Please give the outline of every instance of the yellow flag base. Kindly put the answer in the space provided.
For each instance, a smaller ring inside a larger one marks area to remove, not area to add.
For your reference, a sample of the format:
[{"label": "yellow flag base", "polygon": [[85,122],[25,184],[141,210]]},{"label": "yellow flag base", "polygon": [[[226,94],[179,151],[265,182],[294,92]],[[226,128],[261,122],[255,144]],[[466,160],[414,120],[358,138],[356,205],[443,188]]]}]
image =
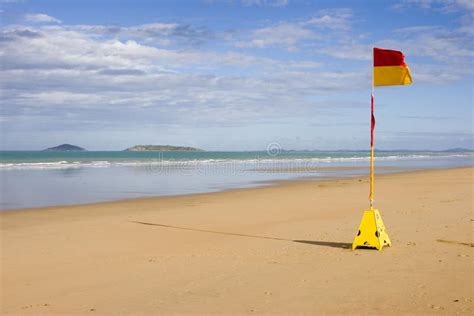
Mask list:
[{"label": "yellow flag base", "polygon": [[380,251],[385,246],[391,246],[391,242],[389,237],[385,229],[382,218],[378,210],[375,209],[371,210],[366,210],[363,215],[358,232],[357,236],[356,236],[352,245],[352,250],[353,250],[359,247],[370,248],[375,248]]}]

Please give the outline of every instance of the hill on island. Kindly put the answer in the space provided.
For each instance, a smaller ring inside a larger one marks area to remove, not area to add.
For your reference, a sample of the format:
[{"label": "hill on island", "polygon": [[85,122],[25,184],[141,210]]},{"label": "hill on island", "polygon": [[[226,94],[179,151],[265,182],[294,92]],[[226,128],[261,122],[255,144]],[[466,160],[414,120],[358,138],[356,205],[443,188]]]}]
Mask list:
[{"label": "hill on island", "polygon": [[81,151],[85,151],[85,149],[81,147],[69,144],[63,144],[55,147],[51,147],[44,150],[45,151]]},{"label": "hill on island", "polygon": [[200,152],[205,151],[197,148],[181,146],[161,145],[135,145],[135,146],[125,149],[125,151],[193,151]]}]

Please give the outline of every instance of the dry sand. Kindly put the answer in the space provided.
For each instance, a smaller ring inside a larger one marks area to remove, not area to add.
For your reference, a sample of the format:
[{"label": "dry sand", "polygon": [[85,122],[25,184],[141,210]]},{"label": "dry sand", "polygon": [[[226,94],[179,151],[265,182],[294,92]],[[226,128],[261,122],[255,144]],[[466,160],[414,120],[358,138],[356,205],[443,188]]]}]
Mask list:
[{"label": "dry sand", "polygon": [[367,200],[367,179],[357,178],[328,181],[305,181],[287,182],[271,187],[185,196],[141,199],[81,206],[74,206],[5,212],[1,213],[1,311],[3,315],[26,314],[82,313],[91,315],[128,314],[292,314],[473,314],[473,306],[473,168],[461,168],[385,175],[376,177],[376,205],[381,211],[394,247],[381,250],[349,250]]}]

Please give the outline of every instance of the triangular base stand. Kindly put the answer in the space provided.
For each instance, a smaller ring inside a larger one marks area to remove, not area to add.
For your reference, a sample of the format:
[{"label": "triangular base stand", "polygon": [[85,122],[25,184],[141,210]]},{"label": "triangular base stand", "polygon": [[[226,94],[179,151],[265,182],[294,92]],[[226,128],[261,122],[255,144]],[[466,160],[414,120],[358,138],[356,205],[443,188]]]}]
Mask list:
[{"label": "triangular base stand", "polygon": [[356,236],[352,245],[352,250],[353,250],[359,247],[368,248],[375,248],[380,251],[384,246],[391,246],[391,242],[389,237],[385,229],[382,218],[378,210],[375,209],[371,210],[366,210],[363,215],[358,232],[357,236]]}]

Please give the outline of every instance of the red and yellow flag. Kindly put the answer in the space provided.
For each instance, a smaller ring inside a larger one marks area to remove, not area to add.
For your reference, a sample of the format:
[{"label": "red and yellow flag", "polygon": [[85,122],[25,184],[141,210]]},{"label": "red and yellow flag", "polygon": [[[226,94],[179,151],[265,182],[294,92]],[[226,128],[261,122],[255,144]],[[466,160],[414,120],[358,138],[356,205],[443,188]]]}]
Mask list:
[{"label": "red and yellow flag", "polygon": [[[412,83],[412,80],[409,67],[405,63],[403,53],[399,51],[377,48],[373,48],[373,86],[408,85]],[[374,131],[375,127],[374,100],[373,90],[372,88],[371,103],[371,141],[370,143],[371,147],[370,166],[370,192],[369,194],[370,206],[371,211],[373,207],[374,185]]]},{"label": "red and yellow flag", "polygon": [[374,48],[373,51],[373,85],[376,86],[403,85],[408,85],[412,83],[412,80],[409,67],[405,64],[403,52],[398,51],[378,48]]}]

